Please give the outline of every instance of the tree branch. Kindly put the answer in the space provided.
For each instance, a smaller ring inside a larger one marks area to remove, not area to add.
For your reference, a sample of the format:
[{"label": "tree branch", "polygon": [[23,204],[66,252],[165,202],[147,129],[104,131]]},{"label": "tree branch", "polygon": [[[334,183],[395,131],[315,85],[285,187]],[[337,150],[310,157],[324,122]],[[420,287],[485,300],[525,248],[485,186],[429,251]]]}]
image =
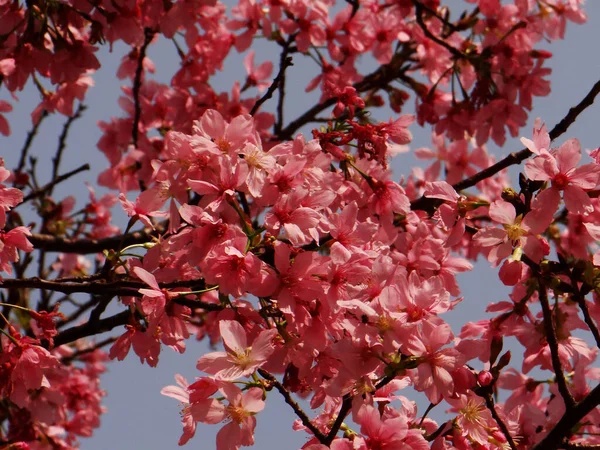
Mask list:
[{"label": "tree branch", "polygon": [[[495,164],[453,185],[454,189],[460,191],[473,186],[479,182],[494,175],[504,169],[512,165],[519,164],[523,161],[531,156],[532,152],[527,149],[524,149],[518,152],[509,154],[508,156]],[[565,133],[583,111],[593,104],[596,97],[600,92],[600,79],[594,85],[585,97],[576,105],[570,108],[568,112],[563,118],[549,133],[551,141]]]},{"label": "tree branch", "polygon": [[20,156],[19,162],[16,169],[15,168],[15,173],[20,174],[24,169],[28,154],[32,144],[33,140],[37,134],[43,120],[50,114],[44,109],[38,121],[28,133],[23,147],[21,151]]},{"label": "tree branch", "polygon": [[95,321],[89,321],[84,324],[70,328],[59,333],[54,339],[54,343],[55,347],[73,342],[79,339],[109,331],[119,326],[123,326],[129,323],[132,312],[128,310],[126,310],[113,316]]},{"label": "tree branch", "polygon": [[[277,89],[281,82],[283,84],[284,75],[285,71],[288,67],[293,65],[291,57],[285,57],[280,66],[280,70],[265,94],[256,102],[250,112],[250,115],[254,116],[262,104],[272,97],[274,93]],[[286,53],[285,49],[282,53],[282,57]]]},{"label": "tree branch", "polygon": [[310,420],[306,414],[298,404],[291,396],[285,387],[269,372],[263,369],[258,369],[259,374],[273,385],[281,394],[287,404],[291,406],[295,413],[300,419],[304,426],[308,428],[322,444],[326,442],[326,437]]},{"label": "tree branch", "polygon": [[[106,295],[115,296],[129,296],[140,297],[143,295],[137,291],[148,286],[144,283],[135,281],[124,280],[107,282],[107,281],[100,279],[89,281],[84,277],[80,282],[66,282],[59,280],[46,280],[35,277],[31,278],[17,279],[5,279],[0,281],[0,288],[11,289],[17,288],[42,289],[60,292],[67,294],[78,293],[85,293],[104,296]],[[188,288],[193,290],[205,288],[205,283],[203,279],[197,280],[182,280],[166,283],[159,283],[159,286],[163,289]],[[193,305],[198,308],[214,311],[218,311],[224,308],[220,305],[195,300],[191,302],[184,299],[180,302],[176,298],[172,300],[177,303],[184,303],[187,306]]]}]

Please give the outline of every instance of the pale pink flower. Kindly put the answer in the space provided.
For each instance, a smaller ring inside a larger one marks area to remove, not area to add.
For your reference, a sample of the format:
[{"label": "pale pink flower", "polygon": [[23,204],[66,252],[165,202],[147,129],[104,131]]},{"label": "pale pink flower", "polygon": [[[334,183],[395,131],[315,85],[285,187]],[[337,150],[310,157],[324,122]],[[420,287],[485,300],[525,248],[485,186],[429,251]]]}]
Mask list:
[{"label": "pale pink flower", "polygon": [[[586,191],[596,188],[600,174],[600,166],[592,163],[577,167],[581,159],[581,150],[579,141],[575,139],[569,139],[560,148],[549,152],[541,150],[537,151],[539,155],[525,164],[525,173],[532,180],[552,182],[551,186],[538,195],[537,199],[540,203],[540,207],[546,208],[554,213],[558,208],[560,200],[560,192],[563,191],[563,199],[568,210],[573,213],[586,214],[594,210]],[[541,144],[528,145],[531,151],[538,150],[536,146]],[[538,140],[542,140],[541,136]]]},{"label": "pale pink flower", "polygon": [[254,64],[255,51],[251,50],[244,59],[244,66],[248,75],[246,82],[246,86],[250,87],[255,86],[261,93],[271,85],[271,81],[267,79],[272,75],[273,65],[271,61],[267,61],[261,64],[256,68]]},{"label": "pale pink flower", "polygon": [[413,380],[415,389],[425,392],[429,400],[433,403],[438,403],[443,397],[447,399],[454,395],[454,383],[451,373],[465,362],[463,355],[453,348],[442,349],[452,338],[452,332],[449,325],[445,323],[439,324],[432,324],[428,322],[423,322],[421,330],[418,330],[410,335],[406,347],[408,353],[420,357],[418,367],[410,371],[410,375]]},{"label": "pale pink flower", "polygon": [[226,418],[230,420],[217,434],[216,450],[237,450],[241,446],[250,446],[254,444],[254,432],[256,425],[256,420],[255,415],[264,409],[265,405],[263,398],[263,390],[256,387],[251,388],[244,392],[232,383],[220,383],[220,391],[229,403],[225,410]]},{"label": "pale pink flower", "polygon": [[197,422],[212,424],[220,423],[226,416],[225,405],[215,398],[209,398],[217,391],[218,387],[216,382],[208,378],[199,378],[191,386],[183,376],[176,374],[175,377],[178,386],[167,386],[161,390],[161,394],[179,400],[182,406],[181,417],[182,415],[183,433],[178,443],[180,446],[187,443],[195,434]]},{"label": "pale pink flower", "polygon": [[222,380],[234,380],[242,377],[246,377],[253,373],[266,362],[275,349],[273,338],[277,333],[277,329],[263,330],[256,338],[250,347],[247,342],[246,330],[236,321],[224,320],[219,323],[220,333],[223,339],[226,352],[211,352],[198,359],[197,368]]}]

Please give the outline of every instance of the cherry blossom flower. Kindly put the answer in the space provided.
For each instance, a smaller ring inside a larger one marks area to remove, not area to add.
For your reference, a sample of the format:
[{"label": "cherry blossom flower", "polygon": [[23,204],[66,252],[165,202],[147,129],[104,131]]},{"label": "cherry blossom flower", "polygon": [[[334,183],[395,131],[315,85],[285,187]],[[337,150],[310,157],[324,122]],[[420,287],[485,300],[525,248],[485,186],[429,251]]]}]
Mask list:
[{"label": "cherry blossom flower", "polygon": [[210,353],[203,356],[198,360],[197,368],[222,380],[233,380],[250,375],[266,362],[275,349],[272,341],[278,330],[273,329],[262,331],[254,340],[251,346],[247,346],[247,338],[245,329],[237,321],[220,321],[219,328],[227,351]]}]

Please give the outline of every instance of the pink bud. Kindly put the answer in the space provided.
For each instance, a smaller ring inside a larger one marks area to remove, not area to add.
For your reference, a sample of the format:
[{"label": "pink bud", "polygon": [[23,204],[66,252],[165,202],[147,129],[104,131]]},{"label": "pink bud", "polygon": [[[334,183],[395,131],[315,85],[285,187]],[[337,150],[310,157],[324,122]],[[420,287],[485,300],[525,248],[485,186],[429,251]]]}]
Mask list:
[{"label": "pink bud", "polygon": [[488,386],[493,380],[493,376],[489,371],[485,370],[484,370],[478,373],[477,380],[481,386]]}]

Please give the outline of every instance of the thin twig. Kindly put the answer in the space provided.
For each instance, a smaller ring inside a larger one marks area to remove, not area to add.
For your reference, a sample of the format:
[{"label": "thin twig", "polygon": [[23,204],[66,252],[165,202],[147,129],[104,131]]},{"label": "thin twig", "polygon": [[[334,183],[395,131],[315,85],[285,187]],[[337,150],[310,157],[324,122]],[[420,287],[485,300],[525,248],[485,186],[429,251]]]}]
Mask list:
[{"label": "thin twig", "polygon": [[575,402],[573,397],[568,388],[559,356],[558,342],[556,334],[555,323],[549,304],[547,294],[546,287],[542,280],[538,278],[539,286],[539,299],[542,309],[545,334],[550,350],[553,369],[555,373],[557,385],[566,407],[567,412],[574,406]]},{"label": "thin twig", "polygon": [[433,34],[429,29],[423,20],[423,16],[424,8],[420,1],[416,0],[412,0],[415,7],[416,19],[417,23],[424,33],[428,38],[449,51],[452,55],[459,59],[467,58],[468,57],[459,50]]},{"label": "thin twig", "polygon": [[517,450],[517,446],[509,431],[508,427],[499,415],[495,407],[494,401],[491,392],[487,392],[484,397],[487,408],[489,409],[494,419],[507,440],[511,450]]},{"label": "thin twig", "polygon": [[77,174],[84,171],[90,170],[90,166],[86,163],[79,167],[58,177],[53,177],[52,181],[41,187],[31,192],[23,198],[23,202],[21,204],[38,197],[45,196],[49,196],[55,186]]},{"label": "thin twig", "polygon": [[14,172],[18,174],[22,172],[24,168],[28,154],[34,139],[38,132],[42,122],[50,114],[44,109],[38,121],[28,133],[23,147],[21,151],[20,156],[19,162]]},{"label": "thin twig", "polygon": [[72,354],[63,358],[62,361],[63,364],[70,364],[74,360],[82,356],[92,352],[105,346],[111,344],[116,341],[117,337],[110,337],[106,339],[88,347],[76,351]]},{"label": "thin twig", "polygon": [[[58,178],[58,172],[64,151],[67,145],[67,139],[70,128],[75,121],[80,118],[87,107],[80,102],[74,115],[68,118],[64,125],[61,133],[59,139],[58,147],[54,157],[52,159],[53,166],[52,170],[51,183]],[[54,186],[58,183],[49,184],[47,195],[51,197]]]},{"label": "thin twig", "polygon": [[[508,156],[495,164],[453,185],[455,191],[460,191],[473,186],[479,182],[492,176],[504,169],[512,165],[519,164],[531,156],[532,152],[526,148],[518,152],[509,154]],[[549,134],[552,141],[565,133],[583,111],[593,104],[596,97],[600,92],[600,81],[599,79],[585,97],[576,105],[570,108],[568,112],[558,124],[556,124]]]},{"label": "thin twig", "polygon": [[135,148],[137,147],[139,134],[139,124],[141,116],[141,107],[139,99],[139,94],[141,87],[143,72],[143,61],[146,55],[146,51],[154,36],[154,31],[148,28],[147,27],[144,31],[145,40],[139,50],[137,65],[133,87],[134,111],[134,118],[132,128],[132,142]]},{"label": "thin twig", "polygon": [[295,413],[300,419],[304,426],[310,430],[321,443],[326,442],[326,436],[312,423],[307,415],[293,398],[286,388],[269,372],[263,369],[258,369],[259,374],[273,385],[280,393],[283,397],[286,403],[291,406]]},{"label": "thin twig", "polygon": [[276,77],[271,84],[266,92],[254,105],[250,112],[250,115],[254,116],[262,104],[272,97],[274,93],[277,89],[283,82],[285,74],[285,71],[288,67],[293,65],[292,61],[292,57],[286,57],[284,61],[282,61],[279,71]]}]

